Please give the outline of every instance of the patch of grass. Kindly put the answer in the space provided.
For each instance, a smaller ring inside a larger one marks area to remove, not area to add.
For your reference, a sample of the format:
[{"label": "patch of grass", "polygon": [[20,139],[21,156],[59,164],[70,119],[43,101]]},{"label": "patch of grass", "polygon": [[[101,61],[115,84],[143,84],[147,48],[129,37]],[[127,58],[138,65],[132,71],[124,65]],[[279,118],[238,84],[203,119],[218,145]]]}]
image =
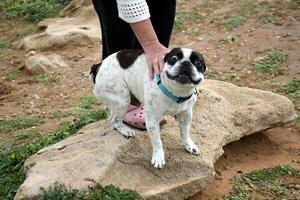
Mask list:
[{"label": "patch of grass", "polygon": [[40,21],[45,18],[52,17],[58,14],[60,10],[70,2],[70,0],[2,0],[0,4],[0,12],[2,12],[7,19],[18,19],[20,18],[30,22],[34,22],[35,23]]},{"label": "patch of grass", "polygon": [[276,21],[274,17],[272,16],[267,16],[265,17],[260,19],[260,22],[263,24],[270,24],[268,23],[274,24]]},{"label": "patch of grass", "polygon": [[240,200],[254,199],[250,196],[253,192],[258,193],[266,197],[270,195],[278,197],[285,197],[285,192],[286,188],[285,185],[280,183],[277,179],[287,176],[291,176],[300,177],[300,170],[287,165],[283,165],[281,166],[275,166],[275,167],[258,170],[255,170],[247,174],[243,174],[240,178],[236,178],[232,180],[233,185],[233,189],[230,193],[230,195],[223,197],[224,200]]},{"label": "patch of grass", "polygon": [[269,51],[266,56],[263,57],[256,60],[253,65],[256,72],[265,73],[267,73],[275,76],[282,72],[281,64],[287,59],[287,54],[284,53],[280,51]]},{"label": "patch of grass", "polygon": [[6,49],[11,47],[11,44],[9,43],[0,43],[0,49]]},{"label": "patch of grass", "polygon": [[34,78],[35,81],[40,82],[47,84],[52,84],[58,82],[60,78],[59,77],[58,75],[54,74],[50,75],[46,75],[40,74],[41,75],[36,75]]},{"label": "patch of grass", "polygon": [[5,81],[10,81],[15,80],[20,73],[20,71],[18,69],[14,68],[10,70],[10,71],[4,78]]},{"label": "patch of grass", "polygon": [[13,119],[1,120],[0,123],[0,130],[4,132],[9,132],[14,131],[18,129],[22,129],[31,127],[36,126],[37,126],[43,123],[44,122],[40,120],[35,118],[11,118]]},{"label": "patch of grass", "polygon": [[282,86],[283,90],[286,92],[291,99],[291,100],[295,101],[300,98],[300,80],[292,80]]},{"label": "patch of grass", "polygon": [[196,8],[191,9],[186,7],[185,7],[183,2],[178,2],[176,12],[176,16],[174,24],[174,29],[177,30],[183,30],[192,24],[197,24],[197,25],[203,22],[204,19],[202,15],[201,16]]},{"label": "patch of grass", "polygon": [[15,148],[10,148],[10,151],[5,151],[0,154],[0,194],[1,200],[12,200],[18,188],[25,179],[25,173],[24,164],[25,160],[35,153],[39,150],[45,147],[58,142],[69,136],[74,134],[85,125],[98,121],[107,117],[105,110],[99,110],[97,111],[93,111],[86,115],[82,116],[77,120],[67,123],[63,124],[60,128],[49,135],[38,140],[30,143],[24,144]]},{"label": "patch of grass", "polygon": [[243,16],[234,16],[236,17],[231,17],[226,20],[226,24],[225,25],[226,29],[231,30],[235,29],[236,28],[240,25],[244,23],[245,19]]},{"label": "patch of grass", "polygon": [[289,3],[288,8],[294,10],[299,10],[300,8],[300,0],[291,0]]},{"label": "patch of grass", "polygon": [[92,106],[93,105],[96,103],[97,103],[97,99],[93,96],[91,97],[80,97],[80,107],[84,108],[85,109],[90,109]]},{"label": "patch of grass", "polygon": [[240,55],[236,54],[231,57],[231,61],[235,64],[241,64],[243,57]]},{"label": "patch of grass", "polygon": [[125,189],[126,190],[121,190],[112,185],[109,185],[103,188],[101,186],[97,185],[95,187],[91,188],[87,191],[80,192],[80,191],[73,189],[62,184],[56,183],[55,184],[47,189],[42,188],[41,191],[41,195],[36,199],[39,200],[101,200],[99,199],[108,200],[147,200],[133,191]]},{"label": "patch of grass", "polygon": [[18,131],[14,133],[14,135],[18,141],[19,140],[34,139],[38,137],[39,139],[42,135],[42,132],[38,130],[20,130],[22,131]]},{"label": "patch of grass", "polygon": [[79,116],[85,114],[87,114],[89,111],[87,109],[79,107],[74,107],[76,108],[72,108],[64,111],[56,111],[52,114],[53,116],[53,118],[61,118],[70,116],[74,115],[75,116]]}]

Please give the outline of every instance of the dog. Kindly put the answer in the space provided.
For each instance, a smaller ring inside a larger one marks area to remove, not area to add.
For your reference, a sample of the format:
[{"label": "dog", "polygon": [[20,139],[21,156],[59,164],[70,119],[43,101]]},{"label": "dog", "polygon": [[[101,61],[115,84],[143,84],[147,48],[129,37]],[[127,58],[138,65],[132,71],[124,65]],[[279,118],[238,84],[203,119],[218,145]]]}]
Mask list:
[{"label": "dog", "polygon": [[164,67],[159,76],[155,76],[153,80],[148,79],[148,69],[145,55],[142,50],[123,50],[109,56],[100,64],[92,66],[91,71],[91,75],[94,83],[93,92],[97,99],[103,102],[108,108],[110,113],[108,119],[112,127],[118,131],[127,138],[135,136],[135,131],[127,126],[122,121],[123,117],[126,113],[131,102],[132,97],[135,97],[138,101],[144,105],[146,128],[150,138],[152,146],[152,155],[151,164],[156,168],[163,168],[165,164],[165,159],[163,147],[160,135],[160,130],[159,121],[166,115],[174,115],[178,119],[180,128],[180,135],[183,145],[188,152],[194,155],[200,154],[199,149],[192,140],[189,134],[190,127],[192,120],[192,108],[197,99],[197,89],[199,84],[203,82],[206,69],[206,65],[202,54],[191,49],[183,48],[173,48],[164,58]]}]

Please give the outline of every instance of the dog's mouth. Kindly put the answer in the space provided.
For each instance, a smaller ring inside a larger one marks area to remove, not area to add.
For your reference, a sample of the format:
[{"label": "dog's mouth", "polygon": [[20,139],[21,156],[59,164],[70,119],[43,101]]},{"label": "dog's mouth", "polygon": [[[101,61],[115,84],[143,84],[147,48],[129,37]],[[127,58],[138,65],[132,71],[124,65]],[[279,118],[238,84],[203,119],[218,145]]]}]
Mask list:
[{"label": "dog's mouth", "polygon": [[179,74],[175,76],[173,76],[167,72],[166,73],[167,77],[172,80],[174,80],[179,83],[182,84],[193,84],[195,85],[200,83],[201,79],[197,80],[193,80],[191,76],[189,75],[183,74]]}]

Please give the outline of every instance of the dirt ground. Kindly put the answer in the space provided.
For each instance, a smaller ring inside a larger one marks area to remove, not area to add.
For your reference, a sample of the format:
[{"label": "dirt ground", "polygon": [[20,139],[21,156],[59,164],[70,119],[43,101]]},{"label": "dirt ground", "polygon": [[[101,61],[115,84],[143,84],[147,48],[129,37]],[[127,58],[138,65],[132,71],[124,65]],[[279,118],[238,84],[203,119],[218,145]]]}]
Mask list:
[{"label": "dirt ground", "polygon": [[[192,0],[186,1],[178,0],[177,16],[171,43],[171,46],[183,46],[195,49],[204,54],[209,70],[206,78],[217,79],[232,82],[238,85],[268,90],[289,96],[280,86],[292,80],[300,80],[300,1],[270,1],[259,0],[255,1],[205,0]],[[19,22],[0,20],[0,43],[9,45],[0,49],[0,120],[9,119],[15,117],[33,117],[41,119],[45,122],[40,126],[32,128],[48,133],[57,128],[61,122],[73,120],[77,116],[54,117],[53,112],[61,111],[78,106],[81,97],[87,97],[92,96],[92,84],[88,77],[90,66],[100,60],[101,51],[100,44],[70,48],[55,49],[49,50],[64,56],[71,67],[71,71],[63,69],[50,78],[43,80],[38,79],[24,70],[25,52],[12,48],[11,43],[37,30],[35,25]],[[299,121],[265,131],[241,139],[226,146],[224,155],[216,162],[215,166],[218,177],[202,192],[189,199],[191,200],[214,199],[220,199],[230,191],[232,187],[229,181],[232,177],[257,169],[283,164],[287,164],[299,168],[300,164],[299,150],[300,146],[300,126]],[[282,72],[277,75],[258,73],[253,70],[253,64],[257,58],[264,56],[267,50],[275,50],[284,52],[287,56],[287,60],[282,65]],[[15,139],[13,135],[0,132],[0,141],[10,143]],[[294,99],[296,110],[300,111],[299,98]],[[101,107],[101,104],[96,104],[92,108]]]}]

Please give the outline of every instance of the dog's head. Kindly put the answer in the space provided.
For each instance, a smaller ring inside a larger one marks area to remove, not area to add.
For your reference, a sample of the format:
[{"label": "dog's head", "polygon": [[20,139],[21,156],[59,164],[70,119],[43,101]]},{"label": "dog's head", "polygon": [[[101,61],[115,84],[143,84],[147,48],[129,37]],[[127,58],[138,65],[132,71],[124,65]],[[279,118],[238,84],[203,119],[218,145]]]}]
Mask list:
[{"label": "dog's head", "polygon": [[206,69],[206,66],[202,54],[191,49],[183,48],[173,48],[164,58],[165,65],[163,70],[162,73],[166,73],[165,74],[168,80],[174,81],[179,84],[194,87],[201,83],[201,82],[204,78],[204,73]]}]

